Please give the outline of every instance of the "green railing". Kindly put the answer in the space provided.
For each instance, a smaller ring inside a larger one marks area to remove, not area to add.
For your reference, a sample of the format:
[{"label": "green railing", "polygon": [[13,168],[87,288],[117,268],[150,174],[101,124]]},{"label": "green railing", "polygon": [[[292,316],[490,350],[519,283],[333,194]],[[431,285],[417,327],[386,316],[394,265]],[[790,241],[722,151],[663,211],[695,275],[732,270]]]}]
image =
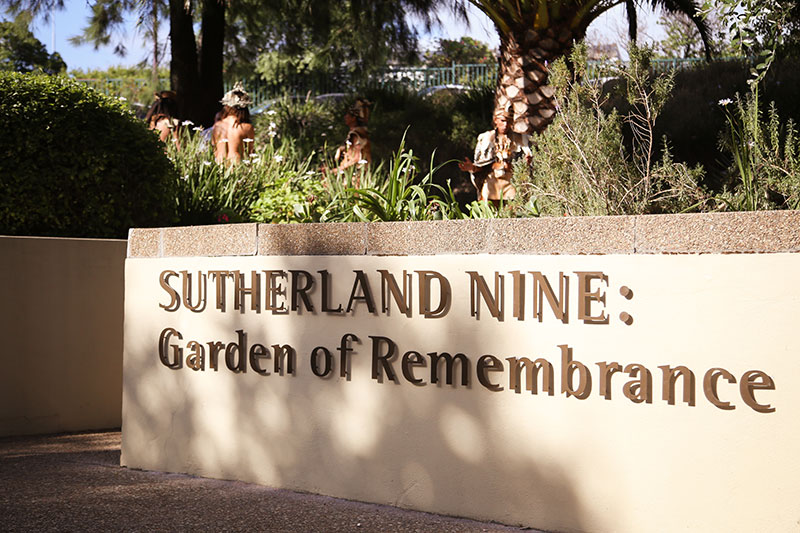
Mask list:
[{"label": "green railing", "polygon": [[[497,63],[483,64],[454,64],[448,67],[437,68],[392,66],[384,68],[363,79],[354,79],[344,74],[329,76],[297,76],[285,78],[281,83],[273,83],[257,78],[243,81],[254,101],[253,107],[259,107],[276,98],[288,95],[293,97],[337,93],[354,93],[366,87],[402,86],[415,91],[419,91],[444,86],[478,86],[493,85],[497,78]],[[76,79],[107,95],[127,98],[134,105],[142,106],[151,104],[154,90],[148,79]],[[701,58],[656,59],[651,62],[654,73],[662,73],[678,69],[690,68],[704,62]],[[607,61],[589,61],[587,76],[591,79],[613,75],[613,69],[608,69],[615,63]],[[161,87],[169,87],[169,79],[160,79]],[[231,89],[233,81],[225,83],[225,92]]]}]

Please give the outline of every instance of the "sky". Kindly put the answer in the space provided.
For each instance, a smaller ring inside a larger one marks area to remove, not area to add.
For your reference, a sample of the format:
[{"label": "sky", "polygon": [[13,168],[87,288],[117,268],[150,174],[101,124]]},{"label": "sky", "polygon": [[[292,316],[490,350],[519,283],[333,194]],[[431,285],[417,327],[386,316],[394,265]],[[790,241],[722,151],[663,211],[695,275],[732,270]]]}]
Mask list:
[{"label": "sky", "polygon": [[[133,23],[129,24],[124,34],[120,38],[129,52],[124,58],[113,54],[113,46],[100,47],[97,51],[92,45],[75,46],[68,41],[69,37],[79,34],[91,13],[88,0],[65,0],[65,10],[54,12],[49,23],[39,17],[35,20],[33,30],[37,38],[46,45],[49,52],[55,51],[59,52],[70,70],[104,69],[116,65],[132,65],[147,59],[148,51],[141,34],[136,29]],[[491,48],[496,48],[499,42],[492,23],[483,13],[470,4],[469,26],[446,11],[440,13],[443,24],[428,34],[420,28],[422,48],[432,48],[438,38],[457,39],[465,35],[488,43]],[[589,37],[596,41],[605,42],[614,42],[626,31],[622,6],[619,6],[593,23],[588,32]],[[644,33],[654,38],[659,37],[659,29],[656,23],[657,17],[650,12],[642,12],[639,17],[640,26],[644,26]],[[412,24],[422,28],[412,20]]]}]

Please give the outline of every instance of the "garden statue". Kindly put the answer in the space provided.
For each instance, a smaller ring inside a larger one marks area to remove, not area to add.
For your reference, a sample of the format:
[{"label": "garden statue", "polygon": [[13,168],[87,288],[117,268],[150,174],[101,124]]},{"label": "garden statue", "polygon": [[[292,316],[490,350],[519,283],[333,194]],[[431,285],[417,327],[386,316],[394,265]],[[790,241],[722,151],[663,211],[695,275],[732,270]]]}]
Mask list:
[{"label": "garden statue", "polygon": [[158,131],[160,139],[164,141],[171,137],[176,144],[179,140],[179,131],[180,121],[178,117],[178,111],[177,96],[175,92],[171,91],[162,91],[154,93],[155,101],[146,114],[145,119],[149,129]]},{"label": "garden statue", "polygon": [[251,154],[255,134],[248,107],[252,102],[250,95],[245,91],[241,82],[237,82],[231,91],[227,92],[221,100],[223,108],[219,119],[215,121],[212,133],[212,141],[215,148],[215,157],[218,162],[226,160],[235,163],[241,161],[243,156]]},{"label": "garden statue", "polygon": [[370,102],[362,98],[358,98],[344,116],[345,123],[350,127],[345,144],[337,148],[334,159],[337,164],[337,170],[341,171],[354,165],[368,165],[371,161],[371,148],[367,128],[370,111],[369,107]]},{"label": "garden statue", "polygon": [[474,162],[467,158],[459,164],[460,170],[471,173],[471,180],[478,192],[478,201],[491,201],[496,207],[503,201],[514,199],[516,192],[511,182],[513,173],[512,162],[522,153],[530,160],[531,154],[528,135],[511,132],[508,123],[511,114],[509,109],[500,108],[496,110],[493,118],[495,129],[482,133],[478,138],[474,153]]}]

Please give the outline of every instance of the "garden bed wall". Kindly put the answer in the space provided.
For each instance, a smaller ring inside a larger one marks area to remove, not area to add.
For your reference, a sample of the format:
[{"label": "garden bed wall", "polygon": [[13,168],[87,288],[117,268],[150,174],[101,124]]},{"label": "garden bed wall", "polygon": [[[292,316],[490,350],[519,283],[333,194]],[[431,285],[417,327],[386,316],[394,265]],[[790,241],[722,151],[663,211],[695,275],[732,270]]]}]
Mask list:
[{"label": "garden bed wall", "polygon": [[3,284],[0,311],[0,338],[2,342],[0,382],[0,436],[79,431],[120,427],[121,421],[123,293],[126,241],[27,237],[0,237],[0,278]]},{"label": "garden bed wall", "polygon": [[800,514],[800,386],[800,336],[796,335],[800,312],[800,215],[797,211],[661,216],[309,225],[242,225],[131,230],[126,267],[122,464],[130,467],[240,480],[370,502],[557,531],[625,532],[696,531],[786,531],[795,528]]}]

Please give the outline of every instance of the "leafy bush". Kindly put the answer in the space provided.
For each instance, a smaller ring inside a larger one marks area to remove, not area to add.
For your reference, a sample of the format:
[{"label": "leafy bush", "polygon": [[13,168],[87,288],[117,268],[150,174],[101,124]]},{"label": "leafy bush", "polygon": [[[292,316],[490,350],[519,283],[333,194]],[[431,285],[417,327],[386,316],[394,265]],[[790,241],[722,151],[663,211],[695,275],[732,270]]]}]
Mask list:
[{"label": "leafy bush", "polygon": [[109,98],[67,78],[0,72],[0,151],[0,191],[0,234],[87,237],[126,237],[128,228],[166,225],[172,221],[174,206],[174,172],[159,140],[117,100]]},{"label": "leafy bush", "polygon": [[[632,47],[630,66],[615,72],[622,79],[630,112],[623,116],[614,110],[608,113],[603,110],[603,94],[599,83],[574,81],[584,77],[586,65],[585,47],[577,46],[571,58],[575,71],[573,78],[562,59],[551,66],[551,82],[556,90],[557,116],[548,129],[534,140],[530,165],[519,162],[515,167],[515,177],[518,193],[515,204],[524,203],[528,209],[549,215],[607,215],[681,211],[700,206],[704,197],[697,183],[702,171],[674,161],[665,146],[661,159],[657,158],[654,125],[672,86],[671,76],[653,78],[649,72],[650,50]],[[623,135],[623,121],[633,132],[630,150],[626,146]]]}]

